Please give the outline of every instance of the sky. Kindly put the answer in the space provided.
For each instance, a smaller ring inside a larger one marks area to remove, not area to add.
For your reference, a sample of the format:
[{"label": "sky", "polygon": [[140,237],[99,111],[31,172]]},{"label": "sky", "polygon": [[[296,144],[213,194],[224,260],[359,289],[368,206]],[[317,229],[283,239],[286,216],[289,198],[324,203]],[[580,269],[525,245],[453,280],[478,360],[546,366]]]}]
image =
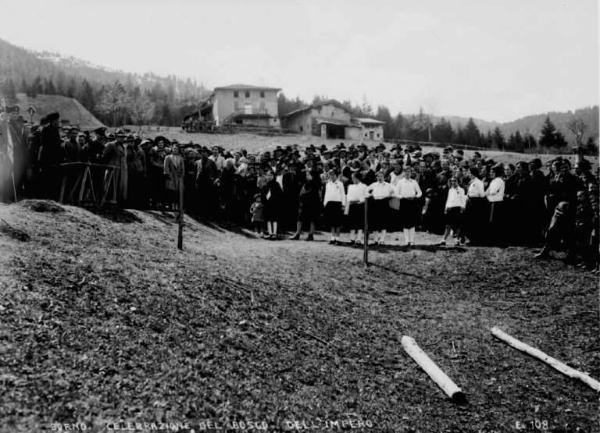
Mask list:
[{"label": "sky", "polygon": [[98,65],[130,72],[168,74],[193,78],[210,88],[237,83],[265,85],[281,88],[288,97],[300,97],[310,102],[315,94],[360,103],[367,101],[371,106],[386,105],[392,113],[416,113],[420,108],[434,115],[456,115],[498,121],[510,121],[525,115],[568,110],[599,104],[599,77],[598,4],[596,0],[317,0],[76,0],[0,0],[0,38],[28,49],[51,51],[83,59]]}]

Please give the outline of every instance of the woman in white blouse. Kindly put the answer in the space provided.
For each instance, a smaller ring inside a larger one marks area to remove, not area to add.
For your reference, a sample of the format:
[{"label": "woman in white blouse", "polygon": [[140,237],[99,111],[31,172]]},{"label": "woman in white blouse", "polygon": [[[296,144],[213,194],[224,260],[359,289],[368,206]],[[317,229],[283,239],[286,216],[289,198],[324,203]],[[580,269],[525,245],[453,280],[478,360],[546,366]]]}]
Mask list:
[{"label": "woman in white blouse", "polygon": [[343,221],[343,207],[345,206],[346,198],[343,184],[339,179],[337,171],[332,169],[328,173],[328,180],[325,186],[325,191],[323,203],[325,207],[324,214],[326,223],[330,226],[331,233],[330,244],[337,244],[340,234],[340,229]]},{"label": "woman in white blouse", "polygon": [[422,192],[416,180],[414,179],[412,167],[406,166],[403,175],[396,185],[394,193],[400,200],[400,213],[405,241],[405,245],[410,246],[414,245],[415,231],[415,227],[417,224],[420,213],[420,204],[418,199],[422,196]]},{"label": "woman in white blouse", "polygon": [[388,183],[383,180],[385,175],[381,170],[377,174],[377,181],[368,186],[368,191],[373,198],[373,203],[369,202],[368,222],[370,230],[379,234],[376,245],[383,245],[385,242],[385,238],[390,218],[390,212],[389,201],[394,192],[393,187]]},{"label": "woman in white blouse", "polygon": [[486,197],[484,185],[483,181],[479,177],[479,170],[475,167],[470,167],[468,175],[470,179],[467,190],[467,201],[464,219],[464,233],[472,245],[481,242],[483,237],[486,218],[487,207],[488,203]]},{"label": "woman in white blouse", "polygon": [[492,172],[494,177],[490,183],[488,188],[486,191],[486,197],[490,205],[489,213],[488,238],[494,243],[501,243],[504,235],[502,224],[503,201],[504,199],[505,183],[503,179],[504,173],[504,169],[503,165],[499,163],[492,168]]},{"label": "woman in white blouse", "polygon": [[445,230],[442,241],[438,245],[445,245],[449,235],[452,234],[457,238],[457,243],[461,245],[461,235],[462,217],[466,204],[467,198],[464,189],[459,186],[458,180],[456,177],[452,177],[449,182],[448,194],[444,211],[446,222]]},{"label": "woman in white blouse", "polygon": [[347,217],[348,227],[350,231],[351,243],[353,245],[361,242],[362,233],[364,225],[364,204],[368,194],[368,188],[361,180],[361,173],[357,171],[351,174],[353,183],[348,186],[346,201],[345,214]]}]

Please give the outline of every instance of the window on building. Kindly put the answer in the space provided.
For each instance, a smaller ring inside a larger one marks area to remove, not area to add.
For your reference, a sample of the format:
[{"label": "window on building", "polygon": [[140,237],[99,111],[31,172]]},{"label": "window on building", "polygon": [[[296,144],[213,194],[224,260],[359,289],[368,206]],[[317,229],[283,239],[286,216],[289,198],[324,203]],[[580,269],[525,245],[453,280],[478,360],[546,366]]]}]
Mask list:
[{"label": "window on building", "polygon": [[245,92],[245,97],[248,98],[250,97],[250,92],[248,91]]},{"label": "window on building", "polygon": [[380,135],[378,132],[376,136],[377,136],[378,139],[380,136]]},{"label": "window on building", "polygon": [[300,126],[299,128],[300,132],[303,132],[303,126]]},{"label": "window on building", "polygon": [[239,92],[237,91],[232,92],[234,93],[234,97],[237,98],[239,96]]},{"label": "window on building", "polygon": [[265,97],[265,92],[263,91],[260,92],[260,97],[263,98]]}]

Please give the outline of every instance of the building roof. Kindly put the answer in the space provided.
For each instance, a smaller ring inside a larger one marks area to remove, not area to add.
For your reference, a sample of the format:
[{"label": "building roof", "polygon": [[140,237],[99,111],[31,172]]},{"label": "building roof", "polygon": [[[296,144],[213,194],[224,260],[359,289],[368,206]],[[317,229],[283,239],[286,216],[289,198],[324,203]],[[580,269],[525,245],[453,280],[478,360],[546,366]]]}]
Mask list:
[{"label": "building roof", "polygon": [[302,112],[308,111],[317,108],[327,105],[333,105],[337,107],[346,111],[348,111],[342,104],[335,100],[329,100],[314,104],[313,104],[307,107],[298,109],[285,114],[280,117],[290,117]]},{"label": "building roof", "polygon": [[249,114],[243,113],[237,113],[232,116],[232,119],[236,120],[237,119],[268,119],[273,118],[273,116],[269,114],[265,113],[253,113]]},{"label": "building roof", "polygon": [[339,126],[355,127],[359,127],[360,129],[360,125],[342,120],[338,119],[330,118],[316,117],[315,120],[317,124],[329,124]]},{"label": "building roof", "polygon": [[381,125],[385,124],[385,122],[370,118],[355,118],[356,121],[362,124],[381,124]]},{"label": "building roof", "polygon": [[242,84],[232,84],[232,85],[216,87],[215,88],[214,90],[243,90],[241,91],[248,90],[260,90],[274,91],[278,91],[282,90],[279,88],[264,86],[258,86]]}]

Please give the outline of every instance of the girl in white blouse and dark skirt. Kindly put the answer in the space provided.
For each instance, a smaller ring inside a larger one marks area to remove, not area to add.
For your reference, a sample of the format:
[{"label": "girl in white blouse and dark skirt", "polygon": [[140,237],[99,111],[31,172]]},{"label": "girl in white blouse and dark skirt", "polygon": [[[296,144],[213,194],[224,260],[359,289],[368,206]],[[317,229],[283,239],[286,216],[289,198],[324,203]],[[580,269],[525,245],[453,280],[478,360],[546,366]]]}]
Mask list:
[{"label": "girl in white blouse and dark skirt", "polygon": [[414,245],[415,233],[415,228],[420,216],[420,203],[418,199],[422,196],[422,192],[416,180],[414,179],[412,167],[408,166],[404,170],[403,176],[396,185],[395,190],[395,196],[400,198],[400,214],[405,241],[405,245],[410,246]]},{"label": "girl in white blouse and dark skirt", "polygon": [[368,186],[368,191],[373,198],[372,205],[370,201],[369,203],[368,222],[370,231],[379,232],[378,240],[376,241],[376,245],[383,245],[385,242],[385,238],[390,218],[390,210],[389,201],[394,193],[393,187],[388,183],[384,181],[385,174],[380,171],[377,174],[377,181]]},{"label": "girl in white blouse and dark skirt", "polygon": [[339,176],[336,170],[331,170],[327,173],[329,178],[325,186],[325,191],[323,203],[325,207],[324,214],[326,224],[331,228],[331,238],[329,243],[334,244],[338,242],[340,234],[340,229],[343,222],[343,211],[346,200],[343,182],[339,181]]},{"label": "girl in white blouse and dark skirt", "polygon": [[504,243],[504,228],[502,224],[503,214],[503,204],[505,188],[505,183],[503,179],[504,173],[504,169],[503,165],[499,163],[492,168],[492,172],[494,176],[485,194],[490,205],[488,232],[488,239],[494,244],[500,244]]},{"label": "girl in white blouse and dark skirt", "polygon": [[452,177],[449,182],[448,196],[446,201],[445,210],[446,226],[444,235],[439,245],[445,245],[448,237],[451,233],[458,239],[457,243],[461,245],[460,231],[462,223],[462,218],[464,210],[466,206],[466,195],[464,189],[459,186],[457,177]]},{"label": "girl in white blouse and dark skirt", "polygon": [[351,177],[353,183],[348,186],[346,201],[345,214],[347,217],[347,225],[350,232],[351,243],[353,245],[361,242],[362,232],[364,225],[364,206],[365,200],[368,196],[368,189],[366,185],[361,182],[361,173],[357,171],[352,173]]}]

